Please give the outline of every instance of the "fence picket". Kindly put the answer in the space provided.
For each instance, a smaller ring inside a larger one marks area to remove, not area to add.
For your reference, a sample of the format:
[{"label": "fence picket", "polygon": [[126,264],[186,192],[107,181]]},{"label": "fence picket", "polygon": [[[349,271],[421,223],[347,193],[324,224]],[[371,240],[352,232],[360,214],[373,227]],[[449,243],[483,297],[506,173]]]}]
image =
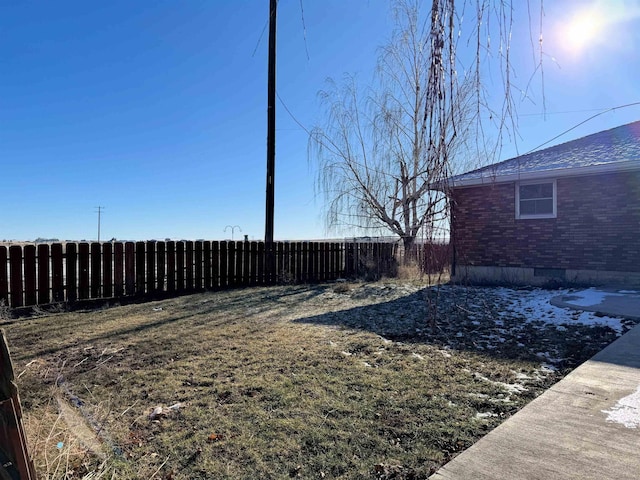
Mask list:
[{"label": "fence picket", "polygon": [[212,259],[212,288],[216,289],[220,287],[220,267],[219,254],[220,256],[219,250],[220,246],[218,241],[212,241],[212,251],[211,255]]},{"label": "fence picket", "polygon": [[67,302],[68,301],[72,303],[78,298],[77,289],[78,280],[77,263],[77,244],[73,243],[65,245],[66,277]]},{"label": "fence picket", "polygon": [[236,245],[234,241],[229,241],[231,242],[227,242],[227,257],[225,260],[227,267],[228,285],[232,287],[236,286],[235,266],[235,249]]},{"label": "fence picket", "polygon": [[10,268],[10,287],[11,293],[10,304],[12,308],[23,306],[23,268],[22,247],[13,245],[9,248]]},{"label": "fence picket", "polygon": [[156,291],[156,241],[146,241],[146,290],[150,295]]},{"label": "fence picket", "polygon": [[100,298],[101,287],[102,283],[101,272],[101,266],[102,262],[101,253],[101,247],[100,243],[94,242],[90,244],[90,261],[91,269],[90,280],[91,298]]},{"label": "fence picket", "polygon": [[194,270],[194,287],[196,291],[201,291],[203,287],[203,241],[196,241],[194,247],[194,263],[195,261]]},{"label": "fence picket", "polygon": [[141,241],[135,243],[135,268],[136,272],[135,279],[136,277],[135,286],[135,295],[140,296],[145,295],[145,288],[146,284],[145,279],[145,269],[146,271],[145,264],[146,259],[145,256],[145,242]]},{"label": "fence picket", "polygon": [[131,242],[125,242],[125,287],[126,295],[131,296],[135,295],[136,291],[136,258],[135,243]]},{"label": "fence picket", "polygon": [[120,297],[124,295],[124,244],[120,242],[116,242],[113,247],[114,247],[114,297]]},{"label": "fence picket", "polygon": [[251,286],[256,286],[258,281],[257,278],[258,252],[258,243],[253,240],[250,244],[250,278],[249,282]]},{"label": "fence picket", "polygon": [[167,254],[167,293],[173,294],[176,290],[176,245],[174,241],[168,241],[166,246]]},{"label": "fence picket", "polygon": [[244,255],[243,242],[235,242],[235,247],[236,251],[235,256],[235,285],[239,286],[244,283],[243,274],[243,261]]},{"label": "fence picket", "polygon": [[185,288],[185,244],[182,240],[176,243],[176,291],[183,292]]},{"label": "fence picket", "polygon": [[157,291],[162,292],[166,292],[166,284],[165,286],[166,275],[165,271],[166,267],[166,256],[165,252],[166,248],[166,242],[157,242],[156,246],[157,262],[156,273]]},{"label": "fence picket", "polygon": [[206,240],[203,244],[203,266],[204,272],[203,276],[204,280],[204,289],[209,290],[212,288],[212,274],[211,249],[211,242]]},{"label": "fence picket", "polygon": [[49,244],[41,244],[37,246],[37,256],[38,294],[37,304],[46,304],[50,302],[50,289],[49,285],[50,277],[50,268],[49,261],[50,263]]},{"label": "fence picket", "polygon": [[90,287],[89,281],[90,271],[89,269],[90,265],[90,247],[88,243],[79,243],[78,248],[79,281],[78,288],[78,299],[89,299]]},{"label": "fence picket", "polygon": [[227,265],[228,265],[227,258],[227,241],[221,241],[219,245],[219,284],[221,288],[225,288],[228,286],[228,282]]},{"label": "fence picket", "polygon": [[265,280],[265,270],[264,263],[265,247],[264,242],[259,242],[257,245],[257,256],[256,279],[256,283],[259,285],[265,285],[266,281]]},{"label": "fence picket", "polygon": [[102,246],[102,269],[103,273],[102,286],[103,298],[111,298],[113,295],[113,245],[110,243],[104,243]]},{"label": "fence picket", "polygon": [[23,250],[24,254],[24,305],[29,306],[37,304],[36,288],[36,247],[33,245],[26,245]]},{"label": "fence picket", "polygon": [[185,276],[186,284],[185,288],[189,291],[192,291],[194,287],[194,241],[187,241],[185,249],[185,270],[186,278]]},{"label": "fence picket", "polygon": [[247,287],[250,283],[250,274],[251,276],[250,267],[250,257],[251,259],[250,244],[249,241],[243,242],[243,276],[242,274],[243,279],[242,284]]},{"label": "fence picket", "polygon": [[8,249],[4,246],[0,246],[0,305],[9,305],[9,294],[8,271]]}]

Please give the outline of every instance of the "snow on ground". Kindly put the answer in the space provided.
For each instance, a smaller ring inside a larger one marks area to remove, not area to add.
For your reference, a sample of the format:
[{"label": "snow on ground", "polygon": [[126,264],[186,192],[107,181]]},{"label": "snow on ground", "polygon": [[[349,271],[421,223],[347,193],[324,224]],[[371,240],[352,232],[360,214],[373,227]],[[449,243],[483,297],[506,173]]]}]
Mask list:
[{"label": "snow on ground", "polygon": [[[550,304],[551,298],[564,295],[579,296],[584,299],[582,303],[572,300],[573,304],[584,306],[596,305],[602,302],[605,293],[592,289],[581,292],[572,292],[568,290],[546,290],[542,289],[524,290],[516,290],[502,287],[494,289],[495,293],[506,301],[509,306],[509,314],[520,314],[527,322],[538,321],[548,325],[554,325],[562,331],[563,325],[606,326],[620,334],[623,330],[621,319],[607,316],[599,316],[595,312],[579,311],[566,308],[557,307]],[[605,295],[612,295],[610,292]]]},{"label": "snow on ground", "polygon": [[578,306],[591,307],[602,304],[606,297],[621,297],[638,294],[638,292],[630,290],[621,290],[617,292],[606,292],[593,287],[586,290],[570,293],[572,298],[571,303]]},{"label": "snow on ground", "polygon": [[611,410],[602,410],[602,413],[607,413],[607,422],[613,422],[622,424],[627,428],[636,428],[640,426],[640,386],[638,386],[637,390],[633,393],[621,399],[613,406]]}]

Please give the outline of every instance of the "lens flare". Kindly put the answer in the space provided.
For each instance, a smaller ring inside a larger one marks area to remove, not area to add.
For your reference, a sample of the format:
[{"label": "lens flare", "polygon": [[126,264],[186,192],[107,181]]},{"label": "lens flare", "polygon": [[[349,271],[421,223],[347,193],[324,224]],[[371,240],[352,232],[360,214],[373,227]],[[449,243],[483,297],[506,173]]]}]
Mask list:
[{"label": "lens flare", "polygon": [[590,10],[581,12],[571,19],[566,27],[565,36],[566,45],[571,51],[579,52],[599,41],[605,26],[605,21],[603,16],[594,10]]}]

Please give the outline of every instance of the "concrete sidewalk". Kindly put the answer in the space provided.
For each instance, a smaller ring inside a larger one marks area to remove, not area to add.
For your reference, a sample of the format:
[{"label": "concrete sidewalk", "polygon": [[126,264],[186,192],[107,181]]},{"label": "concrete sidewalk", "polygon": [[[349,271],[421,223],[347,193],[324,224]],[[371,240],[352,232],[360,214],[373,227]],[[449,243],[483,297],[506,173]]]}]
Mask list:
[{"label": "concrete sidewalk", "polygon": [[[510,480],[621,479],[636,480],[640,478],[640,324],[578,368],[431,476],[432,480]],[[604,314],[622,314],[637,318],[635,292],[629,292],[630,297],[611,295],[593,308]],[[604,309],[602,305],[621,307],[621,313]],[[564,298],[559,301],[566,303],[577,300]],[[582,297],[594,299],[591,288],[589,294]],[[624,298],[632,298],[626,304]],[[586,309],[578,304],[575,308]]]}]

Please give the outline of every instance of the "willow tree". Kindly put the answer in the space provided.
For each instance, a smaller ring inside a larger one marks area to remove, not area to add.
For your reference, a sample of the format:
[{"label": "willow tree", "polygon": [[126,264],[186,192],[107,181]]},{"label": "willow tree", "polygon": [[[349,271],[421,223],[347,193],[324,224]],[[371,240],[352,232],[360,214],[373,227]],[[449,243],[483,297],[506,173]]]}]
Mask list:
[{"label": "willow tree", "polygon": [[[490,117],[501,132],[512,115],[510,47],[512,13],[509,3],[502,0],[435,0],[425,3],[415,0],[398,0],[393,5],[395,28],[389,43],[380,49],[375,84],[360,92],[356,78],[347,75],[340,84],[330,80],[328,88],[319,94],[326,111],[325,124],[313,129],[310,141],[311,155],[318,160],[317,187],[325,197],[326,219],[328,228],[344,226],[392,233],[402,239],[407,253],[419,235],[432,236],[448,211],[445,185],[455,166],[454,158],[460,158],[472,145],[486,147],[485,143],[472,141],[482,137],[482,117]],[[505,94],[497,110],[490,110],[483,83],[491,37],[487,24],[491,17],[496,17],[494,43],[498,43],[497,57]]]}]

